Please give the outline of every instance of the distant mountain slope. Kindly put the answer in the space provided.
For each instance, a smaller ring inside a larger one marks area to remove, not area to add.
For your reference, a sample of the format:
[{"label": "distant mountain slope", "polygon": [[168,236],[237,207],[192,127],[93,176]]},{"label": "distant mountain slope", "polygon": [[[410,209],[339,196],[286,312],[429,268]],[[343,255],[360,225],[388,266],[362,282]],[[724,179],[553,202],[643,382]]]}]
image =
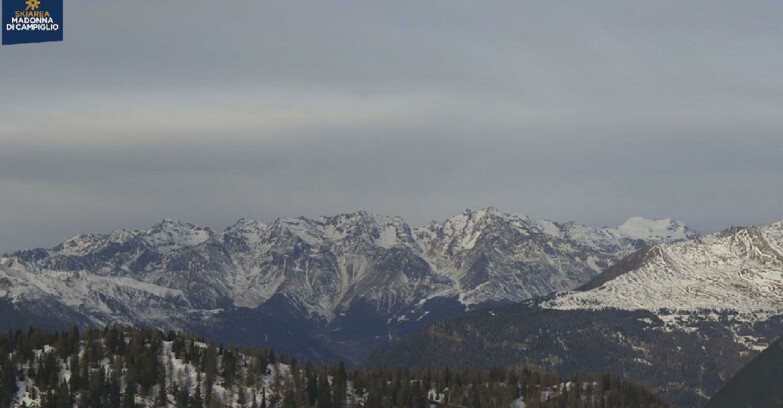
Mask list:
[{"label": "distant mountain slope", "polygon": [[749,363],[726,384],[708,403],[704,408],[733,408],[737,407],[748,408],[770,408],[783,406],[783,389],[780,385],[783,381],[783,341],[779,340],[775,342]]},{"label": "distant mountain slope", "polygon": [[655,245],[646,247],[619,260],[606,269],[600,274],[575,290],[580,291],[586,291],[597,288],[621,275],[637,268],[645,262],[649,257],[654,256],[660,249]]},{"label": "distant mountain slope", "polygon": [[[169,218],[147,230],[118,230],[106,235],[80,234],[53,248],[21,251],[0,257],[0,298],[32,323],[46,320],[97,324],[131,324],[167,329],[186,329],[225,341],[246,342],[249,334],[264,347],[304,348],[314,360],[336,354],[357,362],[372,349],[440,317],[457,315],[467,308],[488,304],[515,302],[584,284],[618,259],[649,244],[678,241],[695,235],[682,224],[671,220],[654,221],[635,218],[619,228],[591,228],[570,223],[539,221],[490,209],[468,210],[443,222],[413,229],[399,217],[388,217],[360,212],[329,217],[280,219],[269,224],[243,219],[219,233]],[[298,333],[297,340],[279,333]],[[252,321],[267,321],[261,328]]]},{"label": "distant mountain slope", "polygon": [[564,310],[542,309],[528,303],[471,312],[459,317],[438,321],[373,352],[363,365],[368,367],[404,365],[410,367],[447,365],[453,368],[488,368],[496,366],[529,365],[564,376],[571,376],[578,372],[610,372],[644,385],[668,401],[682,407],[698,407],[751,358],[751,351],[733,339],[732,329],[783,336],[783,318],[777,317],[767,322],[767,326],[756,325],[730,326],[731,316],[719,316],[715,321],[701,321],[685,330],[672,330],[667,323],[649,311],[595,310]]},{"label": "distant mountain slope", "polygon": [[481,311],[434,324],[373,353],[366,364],[388,364],[395,362],[412,365],[449,364],[456,366],[491,366],[495,364],[531,364],[569,376],[576,370],[609,371],[642,383],[681,406],[698,407],[758,352],[783,335],[783,286],[783,265],[780,249],[783,245],[783,222],[761,227],[732,228],[722,232],[678,243],[655,245],[624,258],[577,292],[563,292],[522,304]]}]

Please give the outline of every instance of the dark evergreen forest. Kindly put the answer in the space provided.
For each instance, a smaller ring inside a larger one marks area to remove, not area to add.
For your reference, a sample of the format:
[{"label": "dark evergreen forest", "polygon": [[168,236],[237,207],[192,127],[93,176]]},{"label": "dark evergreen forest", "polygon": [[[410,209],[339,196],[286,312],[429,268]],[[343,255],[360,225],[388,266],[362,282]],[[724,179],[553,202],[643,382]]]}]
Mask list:
[{"label": "dark evergreen forest", "polygon": [[75,327],[64,331],[51,331],[33,328],[0,335],[0,406],[57,408],[76,407],[134,408],[139,407],[210,408],[228,407],[261,408],[423,407],[513,407],[546,408],[656,408],[669,406],[642,387],[607,374],[579,375],[566,379],[524,367],[458,371],[436,367],[417,369],[398,368],[348,369],[342,364],[318,365],[275,354],[273,350],[243,349],[216,344],[188,334],[125,327],[91,328],[81,331]]}]

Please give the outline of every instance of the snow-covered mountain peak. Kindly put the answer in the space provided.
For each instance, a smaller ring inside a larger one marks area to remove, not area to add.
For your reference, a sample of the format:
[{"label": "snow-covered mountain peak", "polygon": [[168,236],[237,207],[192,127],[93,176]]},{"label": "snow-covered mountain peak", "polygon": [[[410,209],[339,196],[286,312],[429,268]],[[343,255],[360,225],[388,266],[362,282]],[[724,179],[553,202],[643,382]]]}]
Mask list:
[{"label": "snow-covered mountain peak", "polygon": [[87,254],[104,244],[106,237],[94,234],[82,234],[70,238],[54,248],[54,250],[64,254],[83,255]]},{"label": "snow-covered mountain peak", "polygon": [[376,228],[384,225],[395,224],[405,224],[404,220],[400,217],[393,217],[365,212],[366,211],[358,211],[358,212],[343,214],[332,216],[319,217],[317,221],[323,224],[342,228],[343,229],[353,229],[364,230]]},{"label": "snow-covered mountain peak", "polygon": [[464,213],[476,219],[480,219],[489,216],[501,216],[505,213],[499,211],[496,207],[490,206],[487,207],[474,210],[472,209],[465,209]]},{"label": "snow-covered mountain peak", "polygon": [[118,229],[107,235],[101,234],[84,234],[73,236],[50,250],[61,255],[82,256],[101,250],[110,244],[124,244],[144,233],[144,231],[134,230]]},{"label": "snow-covered mountain peak", "polygon": [[267,230],[267,225],[257,221],[244,218],[240,218],[235,224],[226,228],[223,233],[219,235],[219,240],[229,245],[240,247],[244,250],[248,250],[257,245],[263,241],[263,237]]},{"label": "snow-covered mountain peak", "polygon": [[333,241],[347,240],[351,241],[360,240],[368,244],[385,248],[389,248],[402,245],[411,246],[413,242],[411,229],[401,217],[392,217],[359,211],[354,213],[337,215],[329,217],[320,217],[317,221],[321,226],[325,237]]},{"label": "snow-covered mountain peak", "polygon": [[316,246],[323,243],[322,233],[318,228],[317,222],[304,217],[298,217],[296,218],[283,218],[277,219],[268,225],[269,236],[267,238],[278,245],[288,245],[292,240],[304,243],[311,246]]},{"label": "snow-covered mountain peak", "polygon": [[174,219],[166,218],[164,220],[144,232],[144,242],[162,252],[198,245],[206,241],[215,234],[207,227],[200,227]]},{"label": "snow-covered mountain peak", "polygon": [[255,230],[262,229],[266,225],[255,220],[245,218],[241,218],[236,221],[234,225],[228,227],[227,229],[243,230],[248,229]]},{"label": "snow-covered mountain peak", "polygon": [[639,239],[650,240],[650,239],[661,240],[669,242],[675,240],[683,240],[691,238],[697,235],[682,222],[668,218],[658,220],[654,220],[641,217],[632,217],[617,228],[620,233],[628,237],[635,239]]},{"label": "snow-covered mountain peak", "polygon": [[473,248],[481,237],[503,232],[514,234],[529,235],[532,229],[538,229],[536,222],[528,217],[501,212],[492,206],[484,209],[476,210],[468,209],[442,222],[433,222],[423,227],[416,229],[416,234],[420,239],[430,243],[438,241],[441,249],[450,253]]},{"label": "snow-covered mountain peak", "polygon": [[358,211],[358,212],[342,214],[331,216],[327,216],[319,217],[316,221],[324,225],[328,225],[343,230],[353,230],[357,232],[360,232],[377,225],[386,222],[387,217],[373,214],[363,211]]},{"label": "snow-covered mountain peak", "polygon": [[508,220],[531,220],[531,218],[523,214],[509,213],[501,211],[494,207],[490,206],[485,208],[476,210],[467,209],[462,213],[449,219],[449,221],[458,221],[464,219],[468,222],[471,222],[475,224],[487,223],[495,221]]},{"label": "snow-covered mountain peak", "polygon": [[779,252],[783,253],[783,220],[772,224],[763,230],[764,234],[768,240]]}]

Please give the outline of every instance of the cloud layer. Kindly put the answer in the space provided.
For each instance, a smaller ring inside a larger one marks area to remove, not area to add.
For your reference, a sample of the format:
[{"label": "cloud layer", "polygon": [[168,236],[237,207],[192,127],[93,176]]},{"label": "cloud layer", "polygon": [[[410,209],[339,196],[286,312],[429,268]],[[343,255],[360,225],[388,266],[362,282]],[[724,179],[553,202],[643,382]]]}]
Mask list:
[{"label": "cloud layer", "polygon": [[783,6],[774,1],[557,2],[470,2],[466,1],[396,2],[341,1],[337,2],[150,0],[106,2],[78,0],[67,3],[64,43],[1,48],[0,60],[0,251],[51,245],[79,232],[105,232],[118,227],[145,227],[164,217],[174,217],[220,229],[242,216],[266,221],[285,216],[330,214],[360,209],[403,216],[414,224],[444,218],[467,207],[494,206],[540,218],[571,219],[591,225],[615,225],[632,215],[679,218],[702,230],[783,219],[783,160],[783,53],[779,52]]}]

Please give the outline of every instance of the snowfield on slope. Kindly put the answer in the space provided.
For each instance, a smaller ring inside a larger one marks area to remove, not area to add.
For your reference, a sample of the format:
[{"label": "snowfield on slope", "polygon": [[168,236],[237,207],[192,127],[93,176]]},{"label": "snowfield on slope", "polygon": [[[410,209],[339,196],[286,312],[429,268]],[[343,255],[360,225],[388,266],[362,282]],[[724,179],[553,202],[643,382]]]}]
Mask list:
[{"label": "snowfield on slope", "polygon": [[655,247],[642,265],[621,275],[597,288],[583,292],[560,293],[554,300],[543,302],[543,306],[558,309],[590,309],[613,308],[629,310],[642,309],[658,312],[664,309],[670,312],[685,312],[707,310],[717,310],[736,311],[750,318],[762,320],[772,314],[783,314],[783,221],[762,227],[734,228],[720,233],[704,236],[698,239]]}]

